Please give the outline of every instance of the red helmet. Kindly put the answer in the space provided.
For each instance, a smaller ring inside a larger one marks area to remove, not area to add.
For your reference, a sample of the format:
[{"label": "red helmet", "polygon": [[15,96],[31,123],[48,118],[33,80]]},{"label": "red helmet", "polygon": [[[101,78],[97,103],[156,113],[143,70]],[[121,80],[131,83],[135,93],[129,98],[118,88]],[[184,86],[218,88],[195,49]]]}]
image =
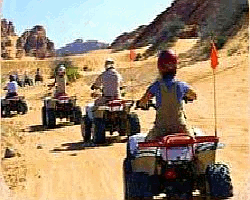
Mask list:
[{"label": "red helmet", "polygon": [[175,51],[169,50],[164,50],[160,52],[158,57],[158,61],[157,65],[160,72],[163,73],[176,73],[177,65],[178,61],[177,60],[177,55],[173,52]]}]

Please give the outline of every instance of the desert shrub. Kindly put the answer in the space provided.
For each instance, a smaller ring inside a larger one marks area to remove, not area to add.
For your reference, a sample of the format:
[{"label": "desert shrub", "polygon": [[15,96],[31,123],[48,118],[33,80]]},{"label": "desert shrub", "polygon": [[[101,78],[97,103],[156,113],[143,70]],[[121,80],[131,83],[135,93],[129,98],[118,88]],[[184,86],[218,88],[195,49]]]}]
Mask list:
[{"label": "desert shrub", "polygon": [[217,36],[216,41],[216,45],[218,49],[221,49],[223,47],[227,40],[227,37],[225,36]]},{"label": "desert shrub", "polygon": [[227,56],[232,56],[233,54],[237,52],[237,47],[233,47],[233,48],[227,50]]}]

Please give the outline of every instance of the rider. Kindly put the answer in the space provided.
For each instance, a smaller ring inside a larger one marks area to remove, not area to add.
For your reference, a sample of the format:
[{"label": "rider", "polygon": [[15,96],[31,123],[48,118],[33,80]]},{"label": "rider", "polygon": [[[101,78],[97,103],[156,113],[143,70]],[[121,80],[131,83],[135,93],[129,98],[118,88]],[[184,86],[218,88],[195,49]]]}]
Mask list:
[{"label": "rider", "polygon": [[11,75],[9,76],[10,82],[8,82],[6,88],[8,91],[6,95],[6,98],[9,98],[14,96],[18,96],[17,92],[18,90],[18,85],[15,79],[16,79],[14,75]]},{"label": "rider", "polygon": [[25,83],[28,82],[29,77],[28,74],[27,70],[25,70],[24,75],[24,79]]},{"label": "rider", "polygon": [[40,68],[37,68],[36,72],[36,76],[41,76]]},{"label": "rider", "polygon": [[154,139],[158,136],[162,136],[173,133],[185,133],[190,134],[186,124],[185,115],[183,108],[183,99],[186,98],[191,101],[196,99],[196,94],[191,87],[184,82],[178,81],[175,78],[177,67],[177,57],[172,50],[165,50],[160,52],[157,65],[161,77],[149,86],[146,92],[139,102],[139,106],[144,107],[148,101],[154,96],[156,96],[156,115],[155,124],[148,134],[147,139]]},{"label": "rider", "polygon": [[121,97],[120,91],[122,82],[122,78],[120,74],[115,70],[114,64],[114,60],[110,58],[107,58],[105,62],[105,71],[100,74],[97,78],[94,83],[91,87],[92,90],[99,89],[102,87],[103,92],[102,97],[96,100],[95,104],[97,105],[101,105],[106,103],[111,100],[120,99]]},{"label": "rider", "polygon": [[66,92],[67,79],[66,72],[66,67],[65,69],[64,65],[60,65],[60,66],[57,70],[56,72],[55,81],[51,86],[56,86],[56,90],[54,96],[56,98],[60,96],[65,96],[67,95]]}]

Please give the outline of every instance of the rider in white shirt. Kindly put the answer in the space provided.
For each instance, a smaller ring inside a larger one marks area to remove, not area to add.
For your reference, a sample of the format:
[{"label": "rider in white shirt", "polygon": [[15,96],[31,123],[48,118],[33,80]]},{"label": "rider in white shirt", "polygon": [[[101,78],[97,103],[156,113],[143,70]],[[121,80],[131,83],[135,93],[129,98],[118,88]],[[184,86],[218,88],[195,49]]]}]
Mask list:
[{"label": "rider in white shirt", "polygon": [[98,105],[105,104],[107,101],[121,98],[120,89],[122,86],[122,80],[123,82],[121,75],[115,70],[114,61],[113,59],[109,58],[108,58],[105,63],[105,71],[100,74],[95,81],[91,87],[92,90],[97,89],[102,89],[103,91],[103,96],[96,100],[95,104]]},{"label": "rider in white shirt", "polygon": [[18,90],[18,85],[16,81],[15,82],[15,77],[14,75],[10,75],[10,82],[7,83],[7,88],[8,92],[7,93],[6,98],[16,96],[18,96],[17,92]]}]

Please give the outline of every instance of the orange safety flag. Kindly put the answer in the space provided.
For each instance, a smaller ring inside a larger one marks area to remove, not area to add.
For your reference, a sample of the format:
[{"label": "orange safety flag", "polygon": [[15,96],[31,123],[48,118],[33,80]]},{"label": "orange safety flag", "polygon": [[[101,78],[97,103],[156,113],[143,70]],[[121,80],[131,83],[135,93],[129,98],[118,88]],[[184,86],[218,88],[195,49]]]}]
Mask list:
[{"label": "orange safety flag", "polygon": [[216,68],[218,64],[218,53],[215,45],[214,42],[213,42],[211,46],[211,66],[213,69],[217,69]]},{"label": "orange safety flag", "polygon": [[134,61],[134,58],[135,60],[136,55],[135,51],[132,49],[130,51],[130,60],[133,61]]}]

